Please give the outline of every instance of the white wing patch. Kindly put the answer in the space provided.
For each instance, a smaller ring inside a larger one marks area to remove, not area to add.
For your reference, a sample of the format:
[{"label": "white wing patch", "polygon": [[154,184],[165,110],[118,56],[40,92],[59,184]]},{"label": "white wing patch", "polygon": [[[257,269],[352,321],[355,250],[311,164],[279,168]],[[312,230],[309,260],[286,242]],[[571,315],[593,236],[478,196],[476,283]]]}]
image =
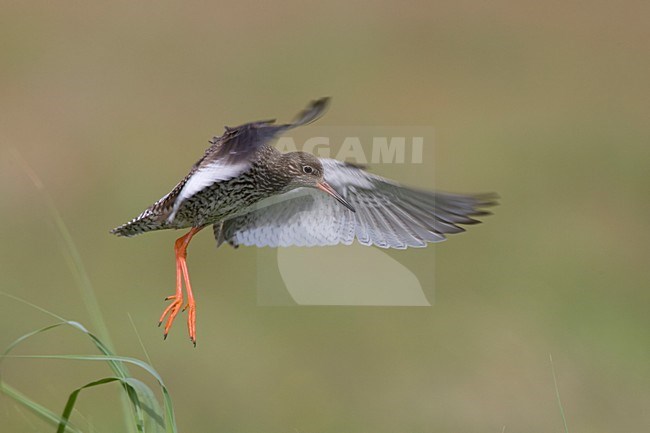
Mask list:
[{"label": "white wing patch", "polygon": [[215,183],[228,180],[237,176],[243,172],[250,166],[248,162],[244,162],[236,164],[226,164],[222,161],[217,161],[213,163],[197,170],[184,185],[176,199],[172,210],[167,220],[170,224],[173,220],[178,210],[184,201],[209,186]]}]

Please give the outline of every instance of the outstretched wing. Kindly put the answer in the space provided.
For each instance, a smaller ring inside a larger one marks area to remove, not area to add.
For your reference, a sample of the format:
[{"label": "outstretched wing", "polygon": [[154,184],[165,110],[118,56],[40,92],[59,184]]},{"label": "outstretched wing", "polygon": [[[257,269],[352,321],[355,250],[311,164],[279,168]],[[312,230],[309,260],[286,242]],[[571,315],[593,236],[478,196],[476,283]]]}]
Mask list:
[{"label": "outstretched wing", "polygon": [[215,236],[219,245],[225,241],[234,246],[242,245],[263,247],[298,246],[317,246],[343,244],[351,244],[356,238],[362,245],[374,245],[384,248],[424,247],[430,242],[437,242],[445,239],[444,235],[465,231],[458,225],[479,223],[472,217],[488,215],[482,208],[496,204],[495,194],[464,195],[422,191],[405,187],[387,179],[371,174],[356,166],[329,159],[321,159],[324,169],[325,180],[355,208],[356,212],[352,212],[324,193],[310,188],[302,188],[261,201],[245,213],[214,226]]},{"label": "outstretched wing", "polygon": [[190,172],[186,177],[165,199],[171,208],[166,221],[171,222],[183,202],[205,188],[215,183],[232,179],[250,168],[252,158],[259,149],[284,131],[313,122],[323,115],[329,102],[329,98],[322,98],[311,103],[307,108],[297,115],[293,122],[282,125],[275,125],[273,120],[254,122],[235,127],[227,127],[223,135],[219,137],[215,137],[210,141],[211,145],[206,151],[203,157],[195,164]]}]

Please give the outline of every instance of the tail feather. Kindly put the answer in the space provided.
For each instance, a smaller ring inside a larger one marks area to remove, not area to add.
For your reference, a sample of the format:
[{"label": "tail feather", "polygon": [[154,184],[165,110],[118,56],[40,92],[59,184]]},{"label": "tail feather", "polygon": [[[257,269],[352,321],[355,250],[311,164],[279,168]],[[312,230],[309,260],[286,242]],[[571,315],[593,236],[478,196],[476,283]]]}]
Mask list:
[{"label": "tail feather", "polygon": [[111,230],[110,233],[114,234],[121,237],[132,237],[146,232],[168,228],[164,218],[161,220],[160,216],[148,209],[142,213],[142,214],[130,221],[122,225]]}]

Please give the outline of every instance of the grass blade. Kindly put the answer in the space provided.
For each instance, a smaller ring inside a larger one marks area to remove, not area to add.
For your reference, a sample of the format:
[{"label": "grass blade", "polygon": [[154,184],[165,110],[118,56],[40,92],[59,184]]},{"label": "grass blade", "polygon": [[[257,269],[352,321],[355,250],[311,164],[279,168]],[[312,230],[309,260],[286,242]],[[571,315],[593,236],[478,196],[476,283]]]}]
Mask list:
[{"label": "grass blade", "polygon": [[563,421],[565,433],[569,433],[569,431],[564,411],[560,396],[555,369],[554,366],[552,356],[550,353],[549,356],[554,383],[556,396],[561,416]]},{"label": "grass blade", "polygon": [[18,165],[20,165],[42,197],[50,214],[50,218],[54,223],[57,232],[63,244],[63,252],[70,267],[73,275],[76,280],[85,306],[88,312],[94,328],[97,329],[99,335],[109,348],[113,347],[108,330],[102,314],[90,279],[85,269],[81,256],[65,223],[51,197],[47,192],[43,183],[38,176],[16,149],[11,149],[12,156]]},{"label": "grass blade", "polygon": [[67,426],[68,428],[69,419],[75,404],[78,396],[81,390],[92,387],[111,382],[120,381],[120,379],[115,377],[109,377],[92,382],[85,385],[77,389],[71,393],[67,401],[63,412],[57,429],[57,433],[65,433]]},{"label": "grass blade", "polygon": [[[35,402],[28,397],[9,385],[3,382],[0,382],[0,390],[6,395],[25,407],[45,421],[55,426],[59,424],[62,420],[59,416],[45,407]],[[65,427],[64,431],[71,433],[82,433],[81,431],[69,425]]]},{"label": "grass blade", "polygon": [[[161,377],[150,364],[135,358],[117,356],[97,337],[85,328],[80,322],[64,320],[58,323],[43,327],[19,337],[8,346],[0,357],[0,367],[5,358],[29,358],[98,361],[107,362],[117,377],[100,379],[76,390],[70,395],[62,416],[58,417],[51,412],[44,412],[44,408],[25,396],[17,394],[12,388],[0,381],[3,390],[8,389],[6,393],[43,418],[56,423],[60,429],[69,429],[68,420],[80,391],[88,387],[115,381],[119,381],[126,393],[133,419],[133,424],[138,432],[151,431],[164,431],[168,433],[176,433],[177,431],[171,398]],[[11,352],[18,346],[32,337],[55,329],[63,326],[68,326],[85,334],[94,344],[102,354],[98,355],[12,355]],[[130,376],[125,364],[130,364],[140,367],[155,379],[160,387],[163,398],[163,409],[158,403],[153,392],[146,384]]]}]

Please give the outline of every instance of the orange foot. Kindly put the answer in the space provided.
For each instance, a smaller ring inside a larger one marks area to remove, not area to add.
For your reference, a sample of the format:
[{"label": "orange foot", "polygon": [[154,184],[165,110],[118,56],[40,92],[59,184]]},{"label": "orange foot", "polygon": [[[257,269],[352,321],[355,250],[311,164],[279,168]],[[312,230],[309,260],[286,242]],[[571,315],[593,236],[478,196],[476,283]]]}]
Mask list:
[{"label": "orange foot", "polygon": [[161,325],[167,316],[167,319],[164,330],[164,338],[166,339],[173,322],[177,315],[181,310],[183,303],[183,298],[182,287],[184,282],[189,301],[182,311],[188,310],[188,328],[190,339],[196,347],[196,307],[189,279],[189,274],[186,263],[187,247],[191,239],[203,227],[193,227],[187,234],[176,240],[175,245],[176,267],[176,291],[174,295],[169,296],[164,299],[173,301],[164,311],[160,318],[158,326],[162,326]]},{"label": "orange foot", "polygon": [[179,295],[172,295],[165,298],[166,301],[173,300],[173,302],[166,308],[161,316],[158,325],[160,327],[165,318],[165,316],[169,315],[166,322],[164,330],[164,339],[166,339],[169,331],[176,316],[180,312],[183,301],[182,293]]},{"label": "orange foot", "polygon": [[196,304],[192,301],[186,305],[183,311],[188,310],[188,318],[187,323],[188,327],[188,331],[190,339],[196,348]]}]

